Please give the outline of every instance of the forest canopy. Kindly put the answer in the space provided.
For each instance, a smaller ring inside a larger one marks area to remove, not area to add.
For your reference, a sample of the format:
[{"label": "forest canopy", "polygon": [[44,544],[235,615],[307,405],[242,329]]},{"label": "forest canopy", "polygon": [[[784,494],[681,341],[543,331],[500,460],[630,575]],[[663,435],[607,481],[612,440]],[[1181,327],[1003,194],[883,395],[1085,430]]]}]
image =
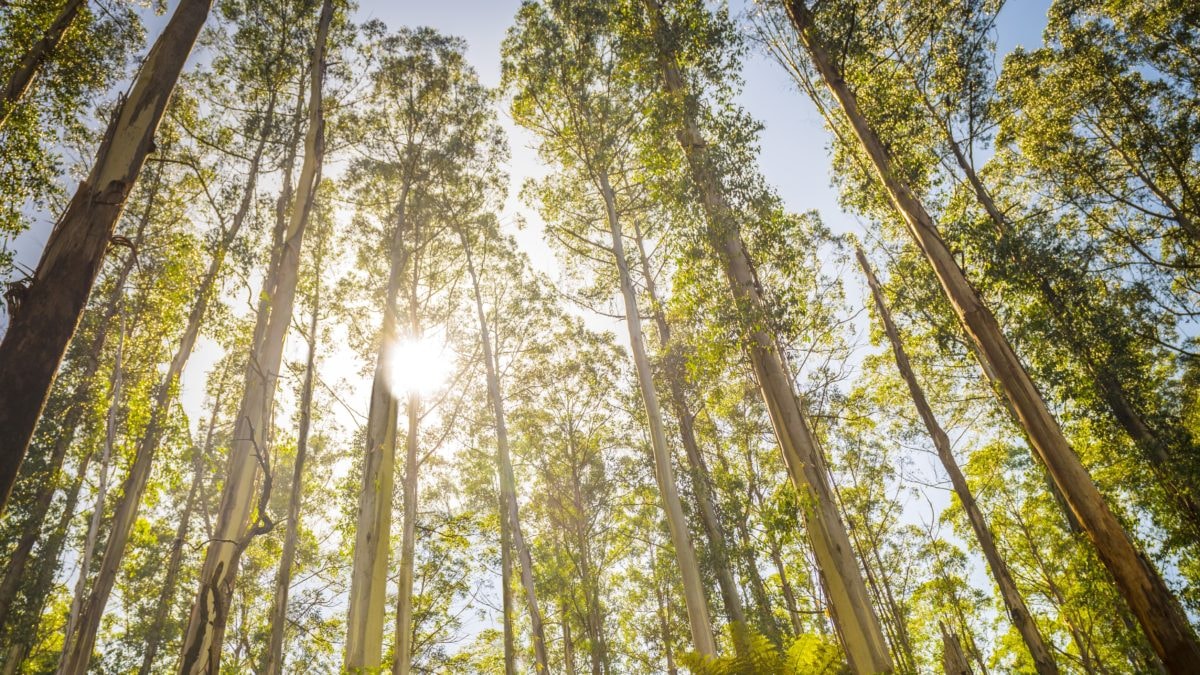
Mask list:
[{"label": "forest canopy", "polygon": [[364,0],[13,0],[0,6],[0,674],[251,673],[691,673],[704,675],[846,673],[1194,673],[1200,660],[1200,5],[1182,0],[1060,0],[1008,6],[1001,0],[528,0],[418,8]]}]

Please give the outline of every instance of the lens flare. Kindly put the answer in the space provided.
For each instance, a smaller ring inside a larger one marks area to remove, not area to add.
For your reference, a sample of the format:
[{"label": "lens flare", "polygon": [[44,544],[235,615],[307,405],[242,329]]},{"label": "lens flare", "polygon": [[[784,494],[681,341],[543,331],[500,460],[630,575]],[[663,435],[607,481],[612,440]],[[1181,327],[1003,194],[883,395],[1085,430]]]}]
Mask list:
[{"label": "lens flare", "polygon": [[392,342],[387,350],[388,368],[388,385],[393,396],[398,398],[407,394],[416,394],[423,397],[436,393],[445,386],[449,377],[453,370],[454,356],[440,336],[428,334],[418,337],[405,337]]}]

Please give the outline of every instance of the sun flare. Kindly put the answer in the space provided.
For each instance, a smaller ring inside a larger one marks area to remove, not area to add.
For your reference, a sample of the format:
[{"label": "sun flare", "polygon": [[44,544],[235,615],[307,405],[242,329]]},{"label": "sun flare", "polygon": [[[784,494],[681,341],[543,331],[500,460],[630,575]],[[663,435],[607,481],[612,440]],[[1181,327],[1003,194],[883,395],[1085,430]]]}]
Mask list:
[{"label": "sun flare", "polygon": [[394,397],[400,397],[407,394],[414,393],[424,397],[435,393],[444,387],[453,369],[454,356],[440,336],[431,334],[418,337],[404,337],[391,342],[388,353],[389,368],[388,385]]}]

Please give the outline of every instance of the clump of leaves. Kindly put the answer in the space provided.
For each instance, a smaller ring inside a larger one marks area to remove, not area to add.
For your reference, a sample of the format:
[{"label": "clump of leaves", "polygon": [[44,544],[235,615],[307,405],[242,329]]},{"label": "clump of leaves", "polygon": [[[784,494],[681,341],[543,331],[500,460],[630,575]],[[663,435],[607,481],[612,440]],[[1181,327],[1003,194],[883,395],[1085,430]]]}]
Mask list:
[{"label": "clump of leaves", "polygon": [[746,637],[747,644],[743,654],[712,657],[691,652],[684,655],[680,661],[695,675],[841,675],[849,672],[843,653],[835,640],[827,636],[804,634],[797,637],[785,650],[757,632],[750,631]]}]

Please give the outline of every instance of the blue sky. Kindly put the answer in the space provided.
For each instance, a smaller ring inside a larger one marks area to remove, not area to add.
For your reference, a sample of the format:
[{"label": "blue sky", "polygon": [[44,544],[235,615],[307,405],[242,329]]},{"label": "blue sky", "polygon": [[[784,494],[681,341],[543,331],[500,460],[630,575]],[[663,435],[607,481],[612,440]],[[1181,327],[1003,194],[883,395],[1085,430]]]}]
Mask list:
[{"label": "blue sky", "polygon": [[[764,125],[760,166],[767,180],[776,188],[789,208],[796,211],[816,209],[835,231],[860,231],[861,225],[838,207],[836,191],[830,185],[827,133],[815,108],[796,90],[788,75],[764,54],[753,52],[744,65],[745,88],[741,103]],[[520,0],[405,2],[361,0],[358,19],[380,19],[391,27],[425,25],[465,38],[469,45],[468,57],[485,83],[495,86],[500,81],[499,48]],[[1018,44],[1031,48],[1040,46],[1048,2],[1044,0],[1010,0],[1002,11],[998,27],[998,53],[1005,54]],[[529,135],[511,125],[504,110],[500,113],[510,134],[514,194],[524,178],[539,171]],[[519,238],[541,268],[552,268],[536,233],[531,232]],[[730,4],[736,10],[749,6],[750,2],[732,0]],[[510,210],[518,206],[514,197],[509,204]]]}]

